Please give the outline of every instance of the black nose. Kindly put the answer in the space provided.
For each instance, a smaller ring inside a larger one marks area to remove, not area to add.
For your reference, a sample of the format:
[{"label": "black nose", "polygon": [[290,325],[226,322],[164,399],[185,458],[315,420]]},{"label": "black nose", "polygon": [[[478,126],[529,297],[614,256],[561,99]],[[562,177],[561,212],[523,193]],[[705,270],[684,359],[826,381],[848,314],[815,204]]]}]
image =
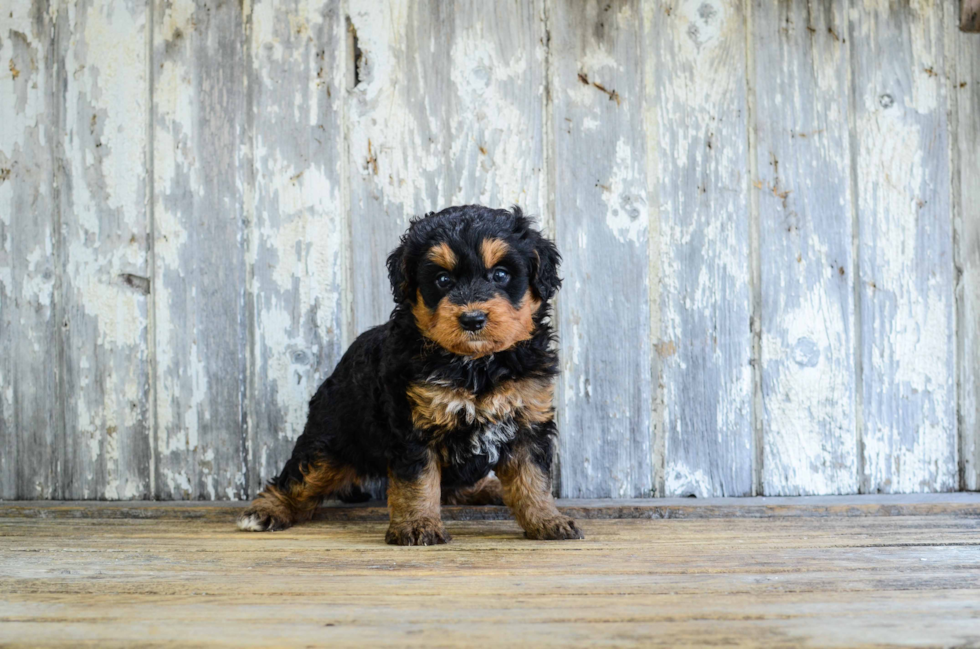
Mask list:
[{"label": "black nose", "polygon": [[485,327],[487,319],[487,313],[480,311],[470,311],[464,313],[459,316],[459,321],[460,325],[464,330],[471,331],[478,331]]}]

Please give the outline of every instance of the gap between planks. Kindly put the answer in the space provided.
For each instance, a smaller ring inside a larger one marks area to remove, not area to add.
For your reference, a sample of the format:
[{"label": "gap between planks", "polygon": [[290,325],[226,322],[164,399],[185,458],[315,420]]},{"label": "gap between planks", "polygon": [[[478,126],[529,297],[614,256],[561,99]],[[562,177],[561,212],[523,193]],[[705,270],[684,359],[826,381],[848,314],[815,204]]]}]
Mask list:
[{"label": "gap between planks", "polygon": [[[584,499],[560,499],[557,504],[562,511],[576,518],[587,520],[612,519],[704,519],[727,518],[797,518],[955,515],[965,517],[980,517],[980,493],[961,493],[791,497],[697,498],[666,498],[642,500]],[[173,519],[233,520],[247,506],[247,502],[137,501],[0,501],[0,518],[101,519]],[[332,502],[318,508],[315,520],[332,521],[387,521],[388,513],[383,503],[375,502],[359,505],[347,505]],[[454,521],[481,520],[507,520],[512,517],[505,507],[448,506],[442,508],[442,519]]]}]

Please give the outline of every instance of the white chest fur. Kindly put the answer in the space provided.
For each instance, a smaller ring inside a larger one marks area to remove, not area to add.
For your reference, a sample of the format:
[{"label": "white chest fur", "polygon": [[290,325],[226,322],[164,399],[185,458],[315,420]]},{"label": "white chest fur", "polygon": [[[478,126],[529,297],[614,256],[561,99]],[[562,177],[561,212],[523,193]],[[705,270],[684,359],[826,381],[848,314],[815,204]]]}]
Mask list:
[{"label": "white chest fur", "polygon": [[479,395],[465,389],[454,387],[435,381],[412,384],[406,392],[412,407],[413,424],[418,428],[435,431],[435,440],[464,428],[470,435],[469,451],[474,454],[486,454],[495,463],[501,445],[513,439],[519,427],[547,421],[553,417],[553,384],[550,378],[529,378],[502,382],[492,390]]}]

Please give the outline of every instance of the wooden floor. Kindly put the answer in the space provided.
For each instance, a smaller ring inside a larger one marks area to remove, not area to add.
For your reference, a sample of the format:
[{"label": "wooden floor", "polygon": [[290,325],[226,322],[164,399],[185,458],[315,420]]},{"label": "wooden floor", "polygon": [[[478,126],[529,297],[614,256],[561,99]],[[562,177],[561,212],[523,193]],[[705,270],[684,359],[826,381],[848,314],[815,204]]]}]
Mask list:
[{"label": "wooden floor", "polygon": [[974,510],[929,508],[930,515],[881,516],[837,515],[742,518],[584,520],[587,540],[575,542],[528,542],[512,520],[448,522],[453,541],[448,547],[400,548],[383,545],[384,522],[322,520],[280,533],[251,534],[235,531],[230,510],[201,517],[110,518],[25,515],[0,506],[0,646],[583,646],[913,646],[980,647],[980,519]]}]

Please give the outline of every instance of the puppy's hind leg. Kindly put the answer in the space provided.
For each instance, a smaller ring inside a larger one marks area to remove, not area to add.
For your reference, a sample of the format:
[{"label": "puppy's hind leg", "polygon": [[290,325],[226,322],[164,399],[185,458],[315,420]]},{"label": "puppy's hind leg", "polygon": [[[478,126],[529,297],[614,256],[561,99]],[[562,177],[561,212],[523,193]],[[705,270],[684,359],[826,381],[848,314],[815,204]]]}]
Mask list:
[{"label": "puppy's hind leg", "polygon": [[288,462],[279,476],[272,480],[252,502],[239,519],[238,528],[244,531],[276,531],[285,529],[297,523],[309,520],[324,496],[347,488],[357,478],[353,468],[341,466],[332,460],[317,458],[308,462],[297,459],[294,451],[294,457]]}]

